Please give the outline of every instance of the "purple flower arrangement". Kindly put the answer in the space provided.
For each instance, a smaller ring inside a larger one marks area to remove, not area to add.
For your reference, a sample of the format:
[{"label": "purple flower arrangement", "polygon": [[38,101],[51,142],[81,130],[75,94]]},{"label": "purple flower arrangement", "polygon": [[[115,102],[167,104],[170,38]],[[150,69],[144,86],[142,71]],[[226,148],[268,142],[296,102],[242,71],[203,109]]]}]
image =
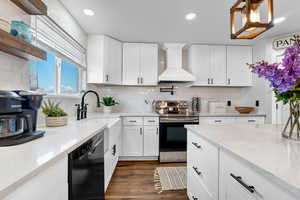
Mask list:
[{"label": "purple flower arrangement", "polygon": [[270,86],[274,91],[277,97],[278,101],[282,100],[285,103],[298,99],[297,93],[295,92],[297,87],[299,86],[300,74],[300,43],[298,40],[293,46],[286,49],[284,53],[284,57],[281,63],[276,63],[270,64],[267,62],[263,61],[253,65],[250,65],[252,72],[258,74],[259,77],[263,77],[270,82]]}]

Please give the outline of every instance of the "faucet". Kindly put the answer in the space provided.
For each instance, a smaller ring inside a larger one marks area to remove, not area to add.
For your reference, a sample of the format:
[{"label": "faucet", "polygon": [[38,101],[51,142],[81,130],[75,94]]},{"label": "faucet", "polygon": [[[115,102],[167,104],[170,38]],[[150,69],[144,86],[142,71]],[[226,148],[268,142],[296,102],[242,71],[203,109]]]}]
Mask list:
[{"label": "faucet", "polygon": [[82,97],[81,104],[77,104],[74,106],[77,106],[77,120],[83,119],[87,118],[87,105],[89,104],[85,104],[85,97],[88,95],[86,94],[92,93],[96,95],[97,101],[97,107],[98,107],[102,106],[100,104],[100,99],[98,93],[92,90],[89,90],[84,93]]}]

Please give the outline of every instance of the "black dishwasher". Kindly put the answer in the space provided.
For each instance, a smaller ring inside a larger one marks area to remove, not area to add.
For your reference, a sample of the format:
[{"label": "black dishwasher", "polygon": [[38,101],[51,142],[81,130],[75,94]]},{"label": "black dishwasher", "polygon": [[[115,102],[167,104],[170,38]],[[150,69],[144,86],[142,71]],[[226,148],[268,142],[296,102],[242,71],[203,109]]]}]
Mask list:
[{"label": "black dishwasher", "polygon": [[99,133],[91,139],[85,143],[69,154],[69,170],[68,174],[69,194],[69,200],[104,200],[104,133]]}]

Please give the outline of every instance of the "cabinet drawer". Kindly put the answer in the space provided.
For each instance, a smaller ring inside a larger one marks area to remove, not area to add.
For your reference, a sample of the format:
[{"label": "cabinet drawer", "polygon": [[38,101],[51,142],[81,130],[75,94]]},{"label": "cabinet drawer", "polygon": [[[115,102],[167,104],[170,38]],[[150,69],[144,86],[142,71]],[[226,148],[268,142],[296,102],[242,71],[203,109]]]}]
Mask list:
[{"label": "cabinet drawer", "polygon": [[235,118],[225,117],[200,117],[200,124],[206,124],[219,125],[230,124],[234,124],[235,122]]},{"label": "cabinet drawer", "polygon": [[187,193],[190,200],[216,200],[218,199],[214,199],[209,195],[204,186],[197,178],[194,174],[193,169],[190,167],[188,167],[187,170]]},{"label": "cabinet drawer", "polygon": [[264,124],[265,122],[265,121],[264,117],[240,117],[236,119],[236,122],[240,124]]},{"label": "cabinet drawer", "polygon": [[143,124],[143,117],[124,117],[123,120],[123,125],[128,126],[142,126]]},{"label": "cabinet drawer", "polygon": [[159,118],[157,117],[144,117],[144,125],[147,126],[158,126],[159,124]]},{"label": "cabinet drawer", "polygon": [[187,151],[188,159],[188,167],[192,168],[196,177],[202,182],[207,191],[214,199],[218,199],[218,192],[219,188],[218,185],[219,167],[218,169],[219,163],[219,157],[218,148],[208,142],[192,132],[188,132],[188,153]]},{"label": "cabinet drawer", "polygon": [[220,153],[220,200],[233,200],[237,199],[264,200],[294,200],[299,199],[293,196],[282,188],[269,181],[266,177],[263,176],[258,173],[250,166],[234,156],[222,151]]}]

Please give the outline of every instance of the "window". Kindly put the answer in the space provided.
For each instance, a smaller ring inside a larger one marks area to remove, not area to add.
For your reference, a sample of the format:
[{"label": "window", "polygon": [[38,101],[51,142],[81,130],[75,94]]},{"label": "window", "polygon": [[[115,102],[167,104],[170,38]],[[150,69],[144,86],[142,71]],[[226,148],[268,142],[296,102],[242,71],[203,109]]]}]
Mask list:
[{"label": "window", "polygon": [[66,94],[74,94],[79,93],[79,68],[74,65],[65,61],[62,61],[61,66],[61,81],[60,92]]},{"label": "window", "polygon": [[80,90],[81,69],[75,65],[60,58],[50,53],[47,53],[47,60],[43,61],[30,61],[30,80],[31,90],[38,90],[44,93],[56,95],[65,94],[78,94]]}]

